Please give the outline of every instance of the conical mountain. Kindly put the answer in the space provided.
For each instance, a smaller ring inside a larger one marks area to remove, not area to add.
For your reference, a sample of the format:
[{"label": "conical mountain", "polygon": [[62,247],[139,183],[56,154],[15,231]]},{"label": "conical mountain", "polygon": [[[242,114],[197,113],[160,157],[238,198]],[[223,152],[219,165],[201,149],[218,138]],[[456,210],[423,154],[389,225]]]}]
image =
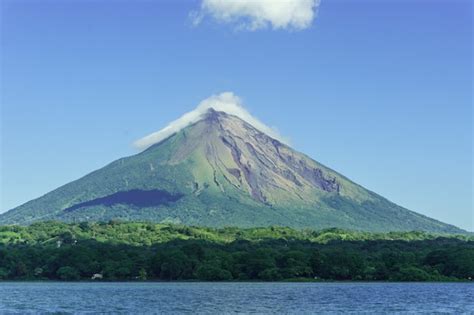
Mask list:
[{"label": "conical mountain", "polygon": [[136,155],[118,160],[80,179],[59,188],[43,196],[0,215],[0,224],[27,224],[41,220],[84,221],[102,221],[114,219],[181,223],[185,224],[211,226],[238,226],[242,227],[280,225],[301,228],[319,228],[336,227],[372,231],[396,231],[419,230],[435,232],[460,233],[460,229],[405,209],[354,183],[345,177],[263,133],[242,119],[226,113],[209,109],[201,119]]}]

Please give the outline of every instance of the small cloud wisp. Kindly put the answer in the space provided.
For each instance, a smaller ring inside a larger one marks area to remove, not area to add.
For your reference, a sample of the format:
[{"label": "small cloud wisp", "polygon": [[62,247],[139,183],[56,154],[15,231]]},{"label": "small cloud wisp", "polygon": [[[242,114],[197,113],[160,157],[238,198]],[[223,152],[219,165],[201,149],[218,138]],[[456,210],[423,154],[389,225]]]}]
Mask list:
[{"label": "small cloud wisp", "polygon": [[301,30],[310,27],[316,15],[316,10],[319,5],[319,0],[202,0],[199,10],[191,12],[190,15],[193,25],[198,26],[206,16],[208,16],[219,22],[233,24],[238,29],[248,30],[253,31],[270,27],[275,30],[278,29]]},{"label": "small cloud wisp", "polygon": [[209,109],[212,108],[217,111],[221,111],[236,116],[250,124],[255,128],[273,138],[278,140],[283,143],[289,143],[273,128],[269,127],[253,116],[243,107],[241,99],[232,92],[224,92],[218,95],[214,95],[200,102],[196,109],[185,114],[178,119],[168,124],[165,128],[146,136],[134,142],[134,146],[140,150],[144,150],[153,145],[160,142],[186,127],[201,120]]}]

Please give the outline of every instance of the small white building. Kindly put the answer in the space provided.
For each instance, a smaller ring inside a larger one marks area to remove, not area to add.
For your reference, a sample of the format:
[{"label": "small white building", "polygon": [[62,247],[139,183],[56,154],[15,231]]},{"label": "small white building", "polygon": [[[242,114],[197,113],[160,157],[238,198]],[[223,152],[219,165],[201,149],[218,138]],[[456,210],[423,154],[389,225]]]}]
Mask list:
[{"label": "small white building", "polygon": [[101,280],[103,279],[103,275],[98,273],[96,274],[94,274],[91,278],[91,280]]}]

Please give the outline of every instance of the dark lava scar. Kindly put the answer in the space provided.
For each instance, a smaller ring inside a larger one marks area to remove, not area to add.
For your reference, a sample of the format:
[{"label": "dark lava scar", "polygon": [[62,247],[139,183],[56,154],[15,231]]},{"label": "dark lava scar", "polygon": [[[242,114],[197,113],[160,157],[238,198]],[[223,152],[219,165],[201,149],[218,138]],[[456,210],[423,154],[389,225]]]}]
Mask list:
[{"label": "dark lava scar", "polygon": [[172,194],[163,190],[145,190],[133,189],[135,190],[121,191],[113,194],[77,204],[63,210],[65,212],[71,212],[84,207],[100,205],[111,206],[118,204],[123,204],[136,206],[142,208],[162,205],[177,201],[184,196],[181,194]]}]

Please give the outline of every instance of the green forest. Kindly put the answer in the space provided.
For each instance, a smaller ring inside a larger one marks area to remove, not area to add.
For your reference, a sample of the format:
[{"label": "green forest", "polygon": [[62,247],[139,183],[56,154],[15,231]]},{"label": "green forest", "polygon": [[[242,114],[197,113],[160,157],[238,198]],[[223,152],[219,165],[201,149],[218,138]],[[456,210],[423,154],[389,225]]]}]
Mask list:
[{"label": "green forest", "polygon": [[112,221],[105,223],[86,223],[70,224],[55,222],[36,223],[29,226],[0,226],[0,280],[34,280],[95,281],[318,281],[469,281],[474,278],[474,237],[466,235],[438,235],[420,232],[369,233],[336,229],[314,230],[298,230],[281,227],[253,228],[245,229],[231,227],[218,229],[164,224],[119,222]]}]

